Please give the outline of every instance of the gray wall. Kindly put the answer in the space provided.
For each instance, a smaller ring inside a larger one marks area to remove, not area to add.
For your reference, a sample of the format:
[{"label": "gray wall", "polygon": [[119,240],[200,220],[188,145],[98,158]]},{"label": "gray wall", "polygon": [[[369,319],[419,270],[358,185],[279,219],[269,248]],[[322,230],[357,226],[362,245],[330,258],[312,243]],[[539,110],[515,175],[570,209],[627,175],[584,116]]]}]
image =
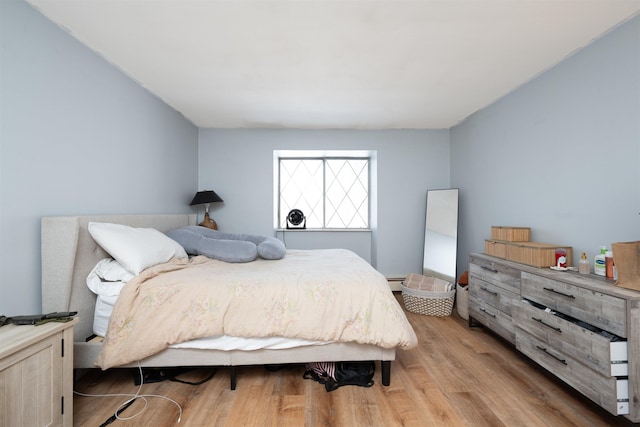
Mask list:
[{"label": "gray wall", "polygon": [[640,16],[602,38],[488,108],[475,114],[451,130],[452,186],[461,188],[460,236],[459,261],[468,267],[468,253],[483,251],[484,239],[490,238],[490,225],[531,226],[532,240],[574,247],[574,264],[585,251],[591,261],[601,245],[610,246],[612,242],[640,240],[640,59]]},{"label": "gray wall", "polygon": [[[422,271],[426,191],[431,188],[449,188],[449,130],[356,131],[352,130],[229,130],[201,129],[199,139],[199,189],[213,189],[226,201],[219,206],[212,206],[211,214],[223,230],[273,235],[273,151],[293,149],[320,150],[377,150],[377,227],[374,232],[371,257],[379,272],[391,276],[403,276],[409,273]],[[342,247],[350,247],[349,234],[345,232]]]},{"label": "gray wall", "polygon": [[585,250],[591,259],[598,247],[618,240],[639,240],[640,183],[640,21],[638,17],[451,130],[362,131],[262,130],[200,130],[20,0],[1,0],[0,9],[0,315],[40,312],[40,217],[47,215],[192,212],[187,205],[196,189],[215,189],[226,202],[212,208],[212,215],[224,230],[273,235],[273,149],[342,149],[377,150],[378,215],[370,255],[380,272],[394,277],[421,271],[426,189],[460,187],[460,225],[459,271],[464,270],[469,252],[481,251],[492,225],[532,226],[534,240],[573,246],[576,255]]},{"label": "gray wall", "polygon": [[197,186],[197,129],[180,115],[53,24],[21,0],[1,0],[0,5],[0,90],[0,314],[10,315],[39,313],[41,304],[40,287],[40,217],[50,215],[129,213],[174,213],[191,212],[188,204]]}]

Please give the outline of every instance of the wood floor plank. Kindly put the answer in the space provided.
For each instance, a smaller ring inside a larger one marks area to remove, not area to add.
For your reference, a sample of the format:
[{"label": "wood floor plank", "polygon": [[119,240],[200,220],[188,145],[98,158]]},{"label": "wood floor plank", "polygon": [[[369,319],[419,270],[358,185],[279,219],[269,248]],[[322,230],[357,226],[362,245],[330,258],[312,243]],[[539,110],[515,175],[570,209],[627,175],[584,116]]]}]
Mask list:
[{"label": "wood floor plank", "polygon": [[309,380],[304,380],[306,385],[305,391],[307,396],[306,403],[307,410],[305,414],[305,421],[304,425],[309,427],[316,426],[335,426],[337,422],[335,417],[334,402],[334,393],[327,393],[320,385]]},{"label": "wood floor plank", "polygon": [[[181,426],[249,427],[254,426],[492,426],[523,426],[582,427],[629,426],[634,425],[622,417],[613,416],[557,379],[515,350],[511,344],[481,327],[472,328],[454,312],[451,316],[442,318],[406,313],[419,339],[418,347],[408,351],[398,351],[396,361],[392,363],[390,387],[381,386],[380,363],[376,364],[375,384],[370,388],[346,386],[328,393],[322,384],[302,378],[305,366],[293,365],[278,370],[261,366],[239,367],[237,390],[229,390],[229,368],[220,367],[210,381],[197,386],[168,381],[143,385],[141,394],[160,394],[175,400],[183,409]],[[97,370],[88,372],[76,381],[75,390],[91,394],[135,394],[139,388],[133,384],[132,370],[116,369],[104,372]],[[99,426],[129,397],[122,396],[86,397],[75,395],[74,400],[74,425]],[[146,410],[134,419],[126,422],[126,426],[175,426],[179,415],[178,407],[165,399],[149,397]],[[187,371],[179,378],[197,382],[211,372],[211,367]],[[142,402],[137,401],[122,416],[131,416],[143,409]],[[124,421],[115,420],[111,426],[125,425]]]},{"label": "wood floor plank", "polygon": [[449,398],[452,403],[453,408],[464,421],[464,425],[471,425],[479,427],[495,427],[506,426],[504,422],[497,416],[491,408],[487,406],[477,393],[463,391],[465,392],[455,392],[449,394]]}]

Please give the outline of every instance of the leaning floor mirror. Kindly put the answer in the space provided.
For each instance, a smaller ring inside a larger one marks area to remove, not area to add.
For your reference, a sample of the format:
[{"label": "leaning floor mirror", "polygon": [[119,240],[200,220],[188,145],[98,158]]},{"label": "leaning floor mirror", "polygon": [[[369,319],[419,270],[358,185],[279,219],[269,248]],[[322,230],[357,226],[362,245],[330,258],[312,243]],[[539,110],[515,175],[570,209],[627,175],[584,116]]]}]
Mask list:
[{"label": "leaning floor mirror", "polygon": [[456,284],[458,219],[458,189],[427,190],[426,219],[423,264],[423,275],[437,277]]}]

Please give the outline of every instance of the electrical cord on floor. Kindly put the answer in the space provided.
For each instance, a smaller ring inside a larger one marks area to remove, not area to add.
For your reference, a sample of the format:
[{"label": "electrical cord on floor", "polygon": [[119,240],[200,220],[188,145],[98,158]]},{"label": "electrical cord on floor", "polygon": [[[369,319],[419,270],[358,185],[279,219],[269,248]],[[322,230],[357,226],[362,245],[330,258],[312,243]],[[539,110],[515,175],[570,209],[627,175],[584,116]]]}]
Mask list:
[{"label": "electrical cord on floor", "polygon": [[119,408],[113,415],[100,425],[100,427],[104,427],[110,424],[118,418],[122,412],[123,412],[136,401],[134,397],[120,407]]},{"label": "electrical cord on floor", "polygon": [[[181,368],[146,368],[143,379],[146,384],[164,381],[171,381],[196,386],[201,385],[213,378],[216,372],[215,368],[207,377],[201,380],[193,382],[179,379],[178,376],[194,368],[183,367]],[[134,383],[136,386],[140,384],[141,379],[138,375],[138,371],[134,373]]]},{"label": "electrical cord on floor", "polygon": [[199,381],[194,382],[182,380],[178,378],[175,376],[169,377],[169,381],[176,382],[184,384],[196,386],[201,385],[207,382],[212,379],[215,375],[216,371],[214,369],[207,377]]},{"label": "electrical cord on floor", "polygon": [[[177,406],[179,410],[179,415],[177,423],[181,423],[182,412],[182,408],[180,404],[174,400],[168,397],[160,395],[144,395],[140,394],[142,387],[144,383],[142,379],[143,377],[141,364],[138,362],[138,367],[140,374],[141,381],[137,391],[135,394],[117,393],[119,394],[88,394],[79,392],[74,390],[74,394],[86,397],[114,397],[116,396],[129,397],[129,399],[122,403],[116,410],[112,416],[103,423],[100,427],[106,426],[116,420],[122,420],[124,421],[132,419],[144,413],[148,406],[148,402],[147,398],[159,398],[167,400],[171,402]],[[141,399],[145,402],[143,408],[131,416],[127,417],[122,417],[119,415],[130,406],[131,406],[136,399]]]}]

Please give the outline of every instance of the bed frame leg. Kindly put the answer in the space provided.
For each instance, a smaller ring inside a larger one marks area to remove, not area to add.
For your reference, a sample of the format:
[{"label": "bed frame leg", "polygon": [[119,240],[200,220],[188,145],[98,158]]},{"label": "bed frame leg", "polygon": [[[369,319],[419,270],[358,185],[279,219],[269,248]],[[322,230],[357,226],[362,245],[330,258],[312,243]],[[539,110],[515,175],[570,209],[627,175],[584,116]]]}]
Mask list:
[{"label": "bed frame leg", "polygon": [[382,384],[385,386],[389,386],[390,384],[390,379],[391,361],[383,361],[385,360],[381,361]]},{"label": "bed frame leg", "polygon": [[236,389],[237,375],[237,369],[235,366],[231,366],[230,369],[230,388],[231,390],[235,390]]}]

